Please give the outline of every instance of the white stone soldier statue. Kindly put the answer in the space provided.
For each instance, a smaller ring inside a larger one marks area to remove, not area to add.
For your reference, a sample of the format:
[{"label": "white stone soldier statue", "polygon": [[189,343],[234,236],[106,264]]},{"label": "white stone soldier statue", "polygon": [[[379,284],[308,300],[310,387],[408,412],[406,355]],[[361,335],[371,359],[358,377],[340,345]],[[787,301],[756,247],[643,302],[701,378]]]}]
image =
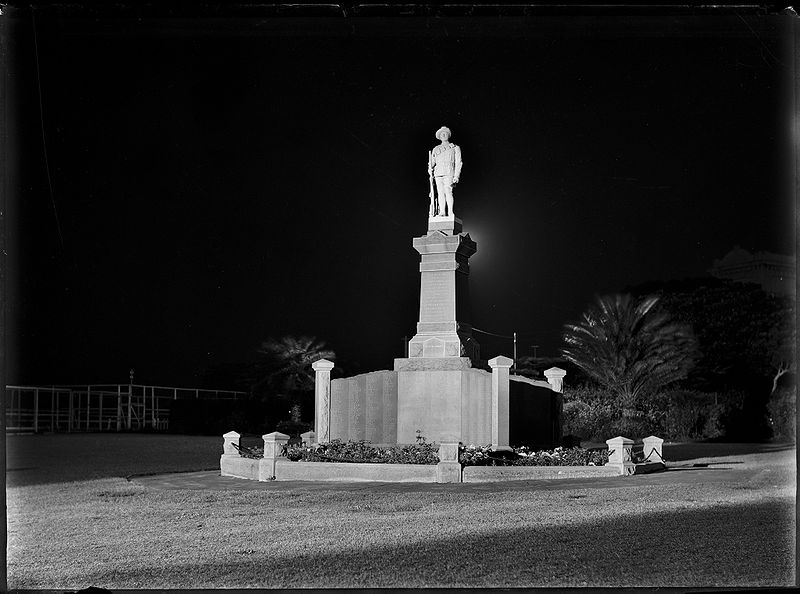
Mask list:
[{"label": "white stone soldier statue", "polygon": [[[442,142],[429,152],[428,171],[431,182],[431,203],[429,216],[453,216],[453,187],[459,180],[460,173],[462,168],[461,151],[458,146],[449,142],[451,131],[446,127],[441,127],[436,133],[436,138]],[[436,190],[436,197],[433,193],[433,180],[435,180]],[[445,203],[447,208],[445,213]]]}]

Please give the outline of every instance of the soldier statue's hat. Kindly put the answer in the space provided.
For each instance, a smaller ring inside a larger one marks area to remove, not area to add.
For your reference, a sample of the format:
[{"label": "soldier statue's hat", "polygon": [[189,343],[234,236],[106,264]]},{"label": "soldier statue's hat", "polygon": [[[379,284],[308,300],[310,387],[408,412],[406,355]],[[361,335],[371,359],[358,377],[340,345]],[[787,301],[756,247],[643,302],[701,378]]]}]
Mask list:
[{"label": "soldier statue's hat", "polygon": [[447,126],[443,126],[436,132],[435,137],[440,140],[445,140],[441,137],[445,134],[446,134],[448,139],[451,135],[452,135],[450,130]]}]

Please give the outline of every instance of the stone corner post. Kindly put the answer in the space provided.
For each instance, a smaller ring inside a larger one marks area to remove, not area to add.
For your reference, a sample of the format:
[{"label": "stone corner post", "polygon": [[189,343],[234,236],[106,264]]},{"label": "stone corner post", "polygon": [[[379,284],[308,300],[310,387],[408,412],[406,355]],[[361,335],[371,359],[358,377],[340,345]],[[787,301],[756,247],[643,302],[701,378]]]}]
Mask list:
[{"label": "stone corner post", "polygon": [[305,432],[300,435],[303,445],[312,445],[316,444],[315,433],[312,429],[309,431]]},{"label": "stone corner post", "polygon": [[235,476],[235,461],[241,456],[234,446],[240,446],[241,435],[233,430],[223,435],[223,452],[220,458],[220,470],[221,476]]},{"label": "stone corner post", "polygon": [[491,404],[491,429],[492,449],[496,451],[501,450],[510,450],[509,439],[510,412],[509,395],[509,370],[513,363],[512,359],[503,356],[499,356],[487,361],[492,370],[491,383],[492,387]]},{"label": "stone corner post", "polygon": [[240,446],[241,435],[235,431],[231,431],[223,435],[223,456],[239,456],[239,453],[235,446]]},{"label": "stone corner post", "polygon": [[663,444],[664,440],[656,436],[652,435],[643,439],[643,445],[644,447],[643,452],[646,462],[664,462],[663,455]]},{"label": "stone corner post", "polygon": [[289,436],[279,432],[274,432],[262,436],[264,443],[264,454],[259,466],[259,472],[258,481],[264,481],[276,479],[276,460],[282,456],[283,452],[283,448],[288,442]]},{"label": "stone corner post", "polygon": [[563,379],[566,374],[565,370],[557,367],[553,367],[544,371],[544,374],[548,383],[550,384],[553,391],[560,393],[563,391]]},{"label": "stone corner post", "polygon": [[315,422],[314,431],[316,443],[326,443],[330,442],[331,381],[330,375],[335,363],[325,359],[320,359],[312,364],[312,368],[315,372]]},{"label": "stone corner post", "polygon": [[625,476],[634,474],[635,470],[635,465],[632,459],[633,440],[622,436],[619,436],[606,441],[609,451],[609,461],[606,466],[616,467],[621,475]]},{"label": "stone corner post", "polygon": [[462,482],[462,469],[459,460],[459,443],[455,442],[444,442],[440,444],[438,453],[439,459],[436,470],[436,483],[458,483]]}]

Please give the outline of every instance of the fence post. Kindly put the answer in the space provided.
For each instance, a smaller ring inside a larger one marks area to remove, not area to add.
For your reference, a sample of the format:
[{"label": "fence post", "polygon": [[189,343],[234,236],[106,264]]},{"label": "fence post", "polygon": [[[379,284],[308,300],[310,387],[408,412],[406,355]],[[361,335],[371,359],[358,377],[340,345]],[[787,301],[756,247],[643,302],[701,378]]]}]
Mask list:
[{"label": "fence post", "polygon": [[436,470],[436,483],[458,483],[462,482],[462,469],[458,458],[459,450],[459,443],[455,442],[444,442],[439,445],[438,455],[439,459]]},{"label": "fence post", "polygon": [[326,443],[330,442],[330,412],[331,408],[330,399],[331,394],[330,385],[330,375],[335,363],[325,359],[320,359],[312,364],[312,368],[315,372],[315,424],[314,431],[316,443]]},{"label": "fence post", "polygon": [[127,401],[128,399],[127,421],[126,428],[131,431],[132,427],[132,386],[130,383],[128,386],[128,396]]},{"label": "fence post", "polygon": [[652,435],[643,439],[643,447],[644,445],[643,454],[646,462],[659,462],[663,463],[663,459],[662,448],[664,440],[656,436]]},{"label": "fence post", "polygon": [[117,384],[117,409],[116,430],[118,433],[121,429],[122,419],[122,405],[121,390],[121,386]]},{"label": "fence post", "polygon": [[566,375],[566,371],[557,367],[553,367],[544,371],[544,374],[548,383],[550,384],[553,391],[560,393],[563,391],[563,379]]},{"label": "fence post", "polygon": [[240,444],[241,435],[233,430],[223,435],[223,452],[220,459],[220,468],[222,476],[235,476],[234,468],[229,468],[229,462],[239,458],[239,452],[234,446],[239,446]]},{"label": "fence post", "polygon": [[635,465],[632,460],[632,448],[634,443],[631,439],[621,436],[606,440],[609,451],[609,461],[606,466],[616,467],[621,475],[625,476],[634,474],[635,469]]},{"label": "fence post", "polygon": [[259,473],[258,480],[263,481],[274,480],[276,478],[276,460],[282,456],[283,451],[283,447],[289,441],[289,436],[279,432],[274,432],[262,436],[264,443],[264,454],[259,466]]},{"label": "fence post", "polygon": [[34,418],[33,427],[34,433],[38,433],[38,428],[39,406],[39,391],[37,387],[34,391]]},{"label": "fence post", "polygon": [[307,445],[311,445],[315,443],[315,431],[311,430],[300,435],[303,444]]},{"label": "fence post", "polygon": [[509,426],[510,422],[509,409],[509,370],[513,362],[511,358],[499,356],[487,361],[492,370],[491,383],[492,387],[491,400],[491,431],[492,449],[496,451],[501,450],[511,450],[509,443]]}]

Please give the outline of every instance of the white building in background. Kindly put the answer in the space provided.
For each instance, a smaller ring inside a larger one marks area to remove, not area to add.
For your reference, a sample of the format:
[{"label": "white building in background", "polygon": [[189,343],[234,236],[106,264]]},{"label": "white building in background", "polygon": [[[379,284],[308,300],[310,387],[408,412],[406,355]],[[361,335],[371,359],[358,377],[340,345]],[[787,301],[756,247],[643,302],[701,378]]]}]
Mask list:
[{"label": "white building in background", "polygon": [[717,278],[759,284],[765,292],[788,296],[796,294],[796,257],[766,252],[758,252],[753,254],[737,246],[720,260],[715,260],[713,266],[709,271],[711,275]]}]

